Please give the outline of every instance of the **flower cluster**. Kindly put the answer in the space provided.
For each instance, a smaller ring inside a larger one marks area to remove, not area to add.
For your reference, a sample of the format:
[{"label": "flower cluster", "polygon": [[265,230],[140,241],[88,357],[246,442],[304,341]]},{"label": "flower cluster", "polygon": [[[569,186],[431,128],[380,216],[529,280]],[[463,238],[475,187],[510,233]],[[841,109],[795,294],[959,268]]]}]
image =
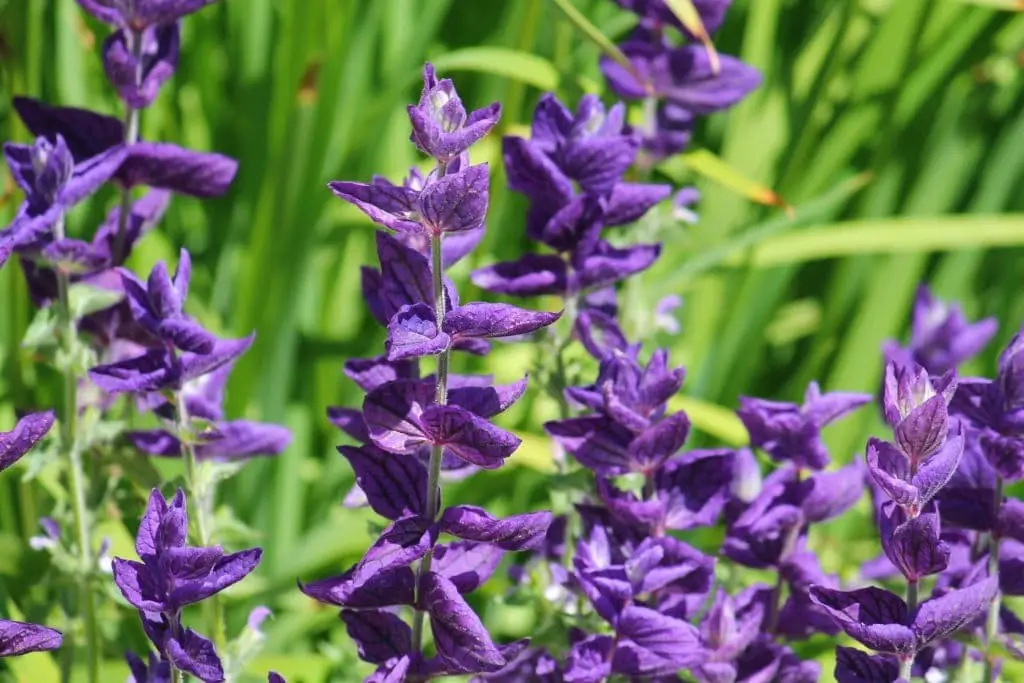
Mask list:
[{"label": "flower cluster", "polygon": [[[520,654],[525,642],[497,646],[463,596],[479,587],[496,569],[504,553],[529,548],[542,541],[552,519],[549,512],[535,512],[499,519],[474,506],[441,504],[442,471],[453,477],[500,467],[521,443],[514,435],[489,423],[489,419],[512,405],[526,390],[526,379],[510,385],[494,385],[491,378],[455,375],[448,372],[451,350],[487,353],[491,339],[529,334],[556,321],[560,314],[530,311],[506,304],[461,303],[453,284],[444,275],[444,268],[464,256],[481,237],[488,200],[487,165],[470,165],[467,148],[496,125],[500,109],[496,104],[467,114],[450,79],[438,79],[429,63],[424,70],[424,88],[418,104],[409,108],[413,142],[437,164],[426,177],[414,170],[402,187],[377,177],[372,183],[334,182],[329,186],[336,195],[360,208],[375,222],[396,232],[376,234],[381,270],[363,269],[363,291],[374,317],[387,328],[386,356],[346,362],[345,371],[367,394],[361,409],[331,408],[328,416],[360,445],[339,447],[355,471],[357,488],[347,501],[363,501],[390,522],[360,562],[342,575],[302,585],[302,590],[317,600],[342,607],[342,617],[362,659],[379,667],[370,680],[427,680],[442,676],[496,671]],[[423,621],[428,616],[436,654],[429,657],[423,649]],[[436,374],[421,378],[419,358],[437,355]],[[414,615],[411,627],[393,609],[412,606]],[[441,543],[442,533],[458,540]]]},{"label": "flower cluster", "polygon": [[[0,619],[0,658],[56,649],[61,646],[63,637],[60,632],[43,626],[4,619]],[[0,432],[0,472],[10,467],[36,445],[50,430],[55,419],[52,412],[29,414],[19,420],[11,432]]]},{"label": "flower cluster", "polygon": [[487,291],[518,296],[555,294],[569,301],[582,302],[576,324],[580,337],[595,345],[605,338],[624,340],[612,314],[583,298],[587,294],[610,286],[651,266],[660,254],[660,244],[641,244],[623,248],[615,247],[601,236],[605,228],[633,223],[672,192],[669,185],[629,183],[621,179],[635,159],[640,138],[624,129],[625,109],[621,103],[606,111],[595,95],[584,96],[575,115],[551,94],[543,96],[534,113],[531,139],[507,136],[503,141],[504,162],[511,188],[526,195],[532,204],[527,217],[527,236],[554,250],[557,254],[527,254],[516,261],[491,265],[473,273],[473,282]]},{"label": "flower cluster", "polygon": [[181,623],[183,608],[209,598],[247,576],[260,561],[262,550],[257,548],[227,555],[220,546],[196,547],[186,545],[188,527],[185,494],[179,489],[169,504],[158,490],[153,490],[136,538],[136,550],[142,562],[115,558],[113,562],[114,580],[127,602],[138,610],[146,633],[158,652],[158,657],[150,656],[148,678],[141,660],[133,655],[128,656],[136,682],[168,677],[173,669],[191,674],[205,683],[218,683],[224,680],[223,667],[212,642]]},{"label": "flower cluster", "polygon": [[700,609],[713,584],[713,560],[668,533],[714,524],[728,499],[733,470],[732,451],[694,451],[678,455],[691,431],[685,412],[666,414],[666,402],[683,386],[684,369],[668,367],[667,352],[658,349],[644,367],[633,356],[613,351],[602,362],[597,384],[567,389],[569,399],[592,410],[592,414],[551,422],[544,426],[557,443],[597,477],[597,501],[577,506],[586,528],[572,559],[572,584],[578,587],[612,633],[599,633],[578,639],[571,646],[564,667],[564,680],[600,680],[614,674],[630,677],[662,676],[705,663],[707,656],[699,631],[689,621]]},{"label": "flower cluster", "polygon": [[[6,144],[3,152],[25,199],[10,226],[0,232],[0,264],[16,253],[37,306],[55,308],[56,316],[46,316],[62,348],[53,361],[65,377],[64,404],[60,416],[62,450],[67,454],[77,531],[79,614],[84,620],[87,679],[96,682],[101,645],[94,604],[92,517],[82,452],[98,438],[75,427],[80,415],[113,408],[116,394],[131,393],[139,406],[174,424],[174,430],[140,430],[125,435],[143,451],[162,456],[183,456],[201,544],[208,547],[216,475],[197,465],[207,460],[231,460],[281,452],[290,441],[289,431],[275,425],[225,420],[221,404],[230,364],[248,348],[253,339],[218,340],[183,311],[191,274],[191,258],[183,249],[174,277],[161,262],[144,283],[122,267],[136,242],[161,218],[172,193],[208,198],[225,194],[234,178],[238,163],[226,156],[189,150],[170,143],[140,141],[140,111],[150,105],[177,68],[180,43],[180,20],[213,0],[79,0],[85,11],[116,29],[103,43],[103,64],[108,77],[126,107],[123,120],[80,108],[51,106],[26,97],[14,97],[13,108],[36,140],[30,145]],[[185,670],[206,682],[224,679],[213,644],[180,625],[181,607],[209,597],[255,568],[259,550],[226,556],[219,547],[187,548],[184,494],[179,493],[170,506],[155,492],[137,542],[142,564],[118,561],[115,578],[127,598],[142,614],[144,628],[158,650],[147,665],[130,655],[129,660],[136,681],[165,680]],[[64,215],[109,181],[119,190],[120,200],[88,241],[67,236]],[[99,303],[84,309],[71,307],[75,287]],[[36,646],[26,641],[16,648],[55,646],[60,639],[42,635]],[[43,523],[53,544],[59,522],[49,519]],[[149,188],[141,197],[133,192],[139,187]]]},{"label": "flower cluster", "polygon": [[[608,56],[601,57],[601,67],[611,91],[624,99],[645,101],[645,121],[638,128],[645,157],[642,163],[648,165],[682,151],[688,144],[696,116],[706,115],[729,108],[740,101],[761,83],[760,73],[734,57],[719,54],[692,41],[679,45],[666,29],[672,29],[691,39],[695,37],[665,0],[615,0],[619,5],[638,15],[639,23],[620,48],[629,61],[629,68]],[[713,34],[723,22],[731,0],[705,0],[694,4],[706,34]]]}]

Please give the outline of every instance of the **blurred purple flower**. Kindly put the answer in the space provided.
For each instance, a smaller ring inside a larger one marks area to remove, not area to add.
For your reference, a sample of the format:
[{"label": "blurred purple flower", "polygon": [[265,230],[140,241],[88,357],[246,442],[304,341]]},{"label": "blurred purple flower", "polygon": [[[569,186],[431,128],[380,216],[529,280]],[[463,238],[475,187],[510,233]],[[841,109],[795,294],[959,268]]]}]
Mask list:
[{"label": "blurred purple flower", "polygon": [[791,461],[799,467],[820,470],[827,466],[830,459],[820,433],[823,427],[872,400],[869,395],[840,392],[822,394],[816,382],[811,382],[806,390],[803,404],[799,405],[754,398],[740,397],[740,407],[736,412],[749,432],[752,445],[764,450],[775,460],[781,462]]},{"label": "blurred purple flower", "polygon": [[38,413],[31,413],[18,420],[13,430],[8,432],[0,432],[0,471],[7,469],[15,463],[40,441],[51,429],[54,421],[54,411],[47,411]]},{"label": "blurred purple flower", "polygon": [[[178,63],[180,44],[180,29],[176,20],[148,27],[140,33],[121,28],[108,36],[103,45],[103,63],[108,78],[124,102],[133,109],[141,109],[149,106],[155,99],[162,85],[173,75]],[[133,48],[136,40],[142,40],[139,58],[135,56]]]},{"label": "blurred purple flower", "polygon": [[910,343],[905,347],[900,347],[896,341],[887,341],[883,347],[887,361],[894,361],[901,365],[921,365],[932,375],[942,375],[952,370],[981,351],[996,332],[998,325],[994,318],[987,318],[975,323],[968,323],[959,305],[946,303],[934,297],[926,286],[922,285],[917,288],[913,309],[913,318]]},{"label": "blurred purple flower", "polygon": [[429,63],[424,66],[423,73],[424,86],[418,104],[408,106],[408,113],[413,130],[411,139],[423,153],[435,158],[443,165],[449,163],[488,133],[497,124],[501,111],[500,104],[494,103],[485,108],[467,113],[450,79],[438,80],[433,66]]},{"label": "blurred purple flower", "polygon": [[149,27],[173,22],[204,7],[218,0],[130,0],[126,2],[119,0],[78,0],[79,5],[87,12],[102,22],[135,32],[141,32]]}]

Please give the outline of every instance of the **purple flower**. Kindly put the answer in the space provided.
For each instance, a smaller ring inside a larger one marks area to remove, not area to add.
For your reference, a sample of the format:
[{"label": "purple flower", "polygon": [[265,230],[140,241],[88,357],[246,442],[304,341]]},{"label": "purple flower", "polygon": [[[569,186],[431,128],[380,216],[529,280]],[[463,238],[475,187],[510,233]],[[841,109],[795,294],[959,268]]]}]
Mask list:
[{"label": "purple flower", "polygon": [[329,182],[330,189],[340,198],[356,206],[375,222],[397,232],[435,236],[479,231],[483,226],[488,203],[488,168],[486,163],[455,170],[442,177],[429,176],[424,187],[416,189],[406,186],[397,186],[378,176],[369,184],[344,181]]},{"label": "purple flower", "polygon": [[780,462],[791,461],[798,466],[818,470],[827,466],[830,458],[819,433],[823,427],[870,401],[870,395],[839,392],[822,394],[816,382],[812,382],[807,388],[803,404],[798,405],[753,398],[741,397],[737,413],[749,432],[752,445],[764,450],[775,460]]},{"label": "purple flower", "polygon": [[[180,44],[180,30],[177,22],[173,21],[158,25],[150,26],[140,33],[122,28],[114,32],[104,41],[103,50],[104,67],[108,78],[114,86],[122,100],[130,107],[137,109],[148,107],[155,99],[161,87],[174,73],[177,67]],[[138,60],[133,53],[133,43],[137,40],[143,41]]]},{"label": "purple flower", "polygon": [[152,349],[140,355],[113,363],[94,367],[89,372],[89,378],[102,390],[109,393],[149,393],[178,388],[188,382],[210,373],[240,357],[252,344],[254,336],[237,340],[216,340],[211,351],[207,354],[193,353],[183,353],[179,355],[167,349]]},{"label": "purple flower", "polygon": [[718,56],[718,71],[704,46],[692,44],[674,48],[646,28],[639,28],[621,47],[633,67],[631,72],[607,56],[601,58],[601,68],[612,92],[621,97],[632,99],[641,99],[648,96],[662,98],[694,114],[707,115],[733,106],[761,84],[760,72],[735,58],[725,55]]},{"label": "purple flower", "polygon": [[127,152],[123,146],[115,145],[87,161],[74,158],[68,144],[60,133],[41,134],[32,145],[4,144],[4,155],[16,183],[26,193],[26,200],[19,209],[12,223],[0,233],[0,242],[12,251],[25,250],[44,245],[53,227],[65,212],[94,193],[113,176],[125,159]]},{"label": "purple flower", "polygon": [[[685,30],[678,17],[665,0],[615,0],[618,5],[637,14],[645,22],[650,22],[656,25],[664,24],[673,26],[680,30]],[[710,33],[714,33],[720,26],[728,9],[731,4],[731,0],[694,0],[694,6],[706,30]]]},{"label": "purple flower", "polygon": [[174,614],[187,605],[202,601],[241,580],[256,567],[262,554],[260,548],[227,555],[221,547],[198,548],[186,546],[187,524],[184,494],[180,489],[170,503],[165,502],[158,490],[154,490],[138,532],[136,549],[142,562],[114,558],[114,575],[116,583],[127,601],[138,609],[149,612]]},{"label": "purple flower", "polygon": [[887,360],[903,365],[921,365],[932,375],[944,375],[975,355],[985,347],[997,330],[998,324],[994,318],[987,318],[975,323],[968,323],[959,305],[946,303],[934,297],[926,286],[920,285],[917,290],[913,308],[913,318],[910,342],[907,347],[901,347],[894,341],[886,342],[884,349]]},{"label": "purple flower", "polygon": [[402,307],[389,322],[387,348],[389,361],[397,361],[429,355],[436,355],[471,340],[518,336],[531,333],[557,322],[562,312],[553,313],[530,311],[507,304],[471,303],[447,311],[442,324],[438,326],[433,307],[423,303]]},{"label": "purple flower", "polygon": [[195,12],[217,0],[127,0],[78,0],[79,5],[98,20],[133,32],[140,33],[149,27],[174,22],[178,19]]},{"label": "purple flower", "polygon": [[32,99],[18,96],[13,99],[13,107],[28,129],[35,135],[53,139],[62,136],[76,163],[91,174],[104,175],[108,163],[112,165],[113,178],[123,187],[147,186],[198,197],[211,197],[225,194],[237,171],[237,161],[223,155],[192,151],[169,143],[139,142],[124,148],[124,124],[118,119],[82,109],[67,107],[54,107]]},{"label": "purple flower", "polygon": [[798,550],[803,526],[808,523],[822,522],[840,515],[856,503],[863,491],[862,465],[856,463],[838,471],[817,473],[806,479],[801,479],[794,467],[781,468],[765,479],[760,493],[728,526],[723,551],[727,556],[743,565],[757,568],[782,567]]},{"label": "purple flower", "polygon": [[[224,679],[221,663],[212,643],[190,629],[184,629],[180,623],[182,607],[204,600],[241,580],[255,569],[262,555],[260,548],[227,555],[221,547],[192,547],[186,545],[188,526],[185,497],[180,488],[168,505],[158,490],[154,489],[136,537],[136,550],[142,562],[114,558],[113,564],[114,579],[124,598],[139,611],[145,631],[160,653],[163,660],[207,683],[217,683]],[[152,661],[148,676],[152,679],[155,671],[163,668]],[[147,675],[143,669],[137,669],[135,676]]]},{"label": "purple flower", "polygon": [[999,588],[996,578],[989,578],[972,585],[925,601],[911,613],[902,599],[884,590],[872,587],[845,592],[816,586],[811,589],[811,598],[824,608],[847,634],[864,645],[878,652],[895,655],[903,659],[912,658],[918,651],[934,641],[945,638],[982,615]]},{"label": "purple flower", "polygon": [[[277,455],[287,449],[292,439],[291,431],[279,425],[242,420],[214,422],[201,436],[201,441],[194,446],[196,460],[237,461],[259,456]],[[180,457],[182,453],[180,441],[170,432],[164,430],[128,431],[125,436],[137,448],[152,455],[171,457]]]},{"label": "purple flower", "polygon": [[435,158],[443,165],[452,161],[489,132],[497,124],[501,109],[499,103],[494,103],[483,109],[467,113],[450,79],[438,80],[432,65],[428,63],[424,66],[423,75],[424,85],[418,104],[408,106],[408,113],[413,130],[411,139],[423,153]]},{"label": "purple flower", "polygon": [[158,262],[151,271],[148,281],[144,284],[128,271],[120,271],[124,288],[134,319],[164,345],[184,351],[205,355],[211,353],[215,344],[215,337],[183,313],[183,305],[188,293],[191,274],[191,259],[187,250],[182,248],[177,269],[173,278],[169,274],[166,263]]},{"label": "purple flower", "polygon": [[442,446],[455,457],[474,465],[485,468],[498,468],[521,442],[517,437],[488,423],[486,418],[454,402],[447,405],[433,404],[433,388],[428,384],[406,380],[397,380],[388,383],[369,393],[364,402],[363,411],[370,437],[378,448],[397,454],[412,454],[425,445]]},{"label": "purple flower", "polygon": [[0,432],[0,471],[7,469],[15,463],[42,439],[52,427],[54,420],[53,410],[39,413],[31,413],[18,420],[13,430],[9,432]]},{"label": "purple flower", "polygon": [[34,652],[53,650],[59,648],[62,644],[63,637],[61,633],[55,630],[42,626],[14,621],[0,619],[0,658],[21,655]]}]

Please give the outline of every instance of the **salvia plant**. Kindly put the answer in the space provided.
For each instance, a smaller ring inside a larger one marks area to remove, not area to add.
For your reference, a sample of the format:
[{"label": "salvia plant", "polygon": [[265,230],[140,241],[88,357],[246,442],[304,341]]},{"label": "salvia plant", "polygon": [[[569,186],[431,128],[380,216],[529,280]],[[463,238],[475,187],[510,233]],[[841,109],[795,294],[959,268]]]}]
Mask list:
[{"label": "salvia plant", "polygon": [[[344,505],[372,509],[374,539],[357,563],[328,578],[302,577],[301,593],[340,611],[340,619],[374,683],[419,682],[451,677],[484,682],[812,683],[828,676],[814,655],[844,633],[865,648],[836,645],[834,676],[841,683],[940,680],[975,670],[983,682],[996,681],[1007,656],[1024,660],[1024,624],[1004,598],[1024,595],[1024,505],[1005,491],[1024,476],[1024,329],[1002,351],[992,379],[960,376],[958,368],[985,348],[998,330],[995,319],[969,322],[959,307],[918,289],[908,344],[887,341],[877,396],[807,386],[800,403],[741,396],[736,414],[749,436],[748,447],[690,448],[691,420],[673,401],[687,379],[657,335],[679,332],[677,296],[644,304],[654,329],[639,329],[622,300],[660,256],[659,229],[695,218],[698,191],[661,182],[658,164],[685,149],[698,118],[733,107],[760,84],[759,72],[710,46],[730,4],[727,0],[615,0],[635,16],[635,28],[599,64],[616,104],[587,93],[573,105],[546,93],[536,105],[528,136],[506,135],[500,144],[508,186],[528,202],[524,233],[537,250],[472,271],[472,284],[495,297],[542,299],[551,312],[500,301],[464,301],[448,273],[483,240],[492,180],[487,163],[471,163],[471,148],[500,125],[501,106],[466,107],[453,83],[425,64],[420,98],[407,109],[411,143],[428,159],[401,180],[333,181],[328,190],[373,222],[379,266],[361,269],[362,295],[385,340],[378,356],[346,359],[343,372],[365,395],[360,407],[330,406],[326,417],[348,437],[338,449],[355,475]],[[225,550],[235,542],[217,502],[218,486],[252,457],[279,454],[292,442],[287,428],[227,416],[223,403],[231,369],[256,338],[222,339],[187,312],[193,259],[181,248],[175,267],[159,261],[144,278],[125,267],[135,246],[160,219],[173,194],[212,198],[228,192],[238,167],[231,158],[140,138],[140,118],[177,69],[182,19],[215,0],[77,0],[84,10],[113,29],[102,45],[104,71],[124,107],[123,118],[16,96],[13,105],[35,142],[3,146],[9,170],[25,197],[12,223],[0,233],[0,264],[16,258],[38,313],[25,344],[62,376],[61,402],[55,411],[29,412],[0,437],[0,471],[36,448],[26,476],[54,467],[62,490],[32,547],[46,551],[77,595],[49,612],[52,627],[0,618],[0,658],[63,647],[62,677],[99,682],[102,653],[125,647],[101,627],[101,613],[132,607],[149,649],[124,653],[133,683],[236,680],[253,666],[269,609],[257,607],[239,633],[231,634],[222,594],[257,569],[263,549]],[[502,468],[523,442],[498,422],[532,385],[546,393],[553,417],[543,424],[556,459],[549,509],[506,515],[455,500],[450,484]],[[816,548],[816,530],[857,506],[868,507],[877,525],[880,553],[851,576],[827,572]],[[495,636],[479,613],[479,591],[501,568],[508,576],[500,601],[528,605],[537,613],[536,628],[511,639]],[[890,430],[835,467],[822,429],[874,402]],[[461,371],[502,343],[533,344],[537,360],[512,383]],[[126,503],[101,478],[147,457],[179,460]],[[133,558],[109,557],[109,540],[97,538],[102,515],[141,507]],[[89,238],[69,234],[67,212],[110,184],[117,202]]]}]

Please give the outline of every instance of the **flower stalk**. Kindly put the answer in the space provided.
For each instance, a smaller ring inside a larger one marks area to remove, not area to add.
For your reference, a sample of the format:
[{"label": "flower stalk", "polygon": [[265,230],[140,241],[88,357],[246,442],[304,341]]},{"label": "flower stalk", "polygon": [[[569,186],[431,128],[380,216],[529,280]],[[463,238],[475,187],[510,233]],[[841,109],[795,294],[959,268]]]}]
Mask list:
[{"label": "flower stalk", "polygon": [[[436,235],[430,239],[431,253],[433,293],[435,304],[435,313],[437,321],[443,321],[446,314],[446,306],[443,280],[442,235]],[[428,469],[426,515],[430,522],[436,520],[440,505],[440,474],[444,448],[436,445],[431,448]],[[444,406],[447,402],[447,388],[450,354],[447,349],[438,356],[436,375],[435,403]],[[417,608],[414,615],[412,648],[414,652],[422,652],[423,631],[425,612]],[[422,559],[417,570],[417,595],[419,588],[419,579],[431,570],[434,550],[430,549]],[[442,174],[445,168],[441,166],[440,170]]]},{"label": "flower stalk", "polygon": [[[132,206],[131,188],[125,185],[120,188],[120,211],[112,255],[115,263],[123,262],[125,256],[125,245],[128,221]],[[124,142],[126,146],[130,146],[138,142],[140,123],[140,110],[127,101],[125,105],[124,132]],[[135,80],[137,88],[141,83],[143,76],[142,50],[143,44],[143,36],[141,32],[131,30],[130,34],[132,54],[136,64]]]},{"label": "flower stalk", "polygon": [[[183,391],[179,389],[175,392],[175,431],[180,443],[185,464],[186,480],[189,496],[193,504],[193,512],[199,545],[204,546],[212,545],[211,520],[213,496],[214,492],[203,475],[201,465],[197,460],[195,446],[191,428],[191,421]],[[226,634],[224,624],[223,607],[217,594],[211,596],[204,605],[211,635],[217,645],[222,646],[226,641]]]},{"label": "flower stalk", "polygon": [[[98,682],[99,658],[99,646],[94,595],[91,588],[91,578],[94,568],[91,533],[88,516],[87,501],[87,484],[82,457],[77,438],[76,428],[78,413],[78,379],[75,372],[75,358],[77,354],[77,329],[70,302],[70,283],[68,274],[63,268],[57,268],[56,273],[58,292],[58,314],[62,351],[64,355],[62,366],[63,378],[61,426],[60,433],[62,447],[68,456],[73,504],[73,511],[79,556],[79,574],[77,579],[79,595],[79,611],[84,623],[86,646],[86,670],[89,683]],[[54,230],[57,239],[65,239],[65,219],[61,215],[56,224]]]},{"label": "flower stalk", "polygon": [[[994,642],[999,630],[1000,613],[1002,592],[997,591],[987,610],[985,628],[985,649],[983,682],[987,683],[995,680],[995,674]],[[997,530],[993,529],[990,539],[990,546],[988,560],[988,576],[996,576],[999,570],[1000,540]],[[1002,503],[1004,482],[1002,476],[996,476],[993,498],[994,519],[998,520]]]}]

